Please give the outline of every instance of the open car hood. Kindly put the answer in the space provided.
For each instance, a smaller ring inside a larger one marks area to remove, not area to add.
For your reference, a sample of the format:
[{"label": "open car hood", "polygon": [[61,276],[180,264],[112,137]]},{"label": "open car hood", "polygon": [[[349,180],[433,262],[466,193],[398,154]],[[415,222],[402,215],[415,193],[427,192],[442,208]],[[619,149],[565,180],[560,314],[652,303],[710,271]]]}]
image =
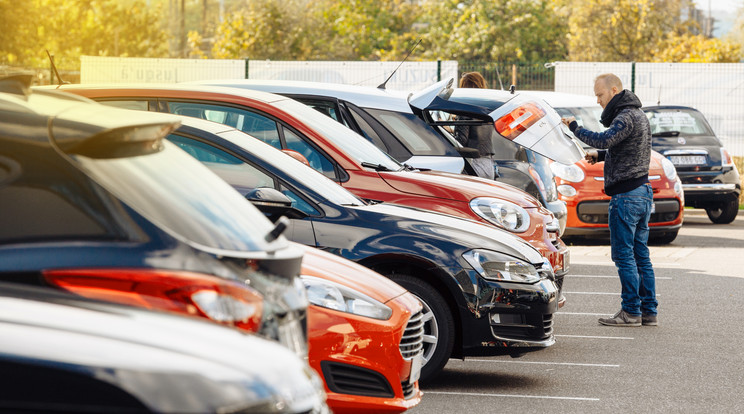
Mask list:
[{"label": "open car hood", "polygon": [[[572,164],[583,158],[581,152],[562,131],[560,115],[542,99],[525,93],[514,94],[504,91],[485,89],[464,88],[454,89],[454,78],[448,78],[416,93],[409,95],[408,102],[413,112],[432,126],[477,125],[491,124],[502,137],[551,159],[566,164]],[[450,115],[455,115],[462,118],[456,119]]]}]

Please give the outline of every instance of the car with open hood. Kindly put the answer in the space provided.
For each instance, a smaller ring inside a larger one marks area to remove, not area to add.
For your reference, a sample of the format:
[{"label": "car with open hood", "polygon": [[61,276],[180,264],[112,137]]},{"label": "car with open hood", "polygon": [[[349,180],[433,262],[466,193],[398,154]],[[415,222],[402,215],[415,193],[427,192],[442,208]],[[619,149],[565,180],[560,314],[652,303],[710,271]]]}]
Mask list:
[{"label": "car with open hood", "polygon": [[652,148],[662,154],[674,165],[681,180],[687,206],[704,209],[712,222],[718,224],[727,224],[732,222],[738,214],[741,191],[740,175],[731,155],[716,135],[703,114],[696,109],[689,106],[657,105],[642,107],[650,122],[652,135]]},{"label": "car with open hood", "polygon": [[270,217],[286,225],[285,235],[294,241],[339,255],[386,276],[412,293],[422,303],[424,332],[421,379],[430,377],[440,371],[449,358],[483,354],[519,356],[527,352],[543,350],[554,343],[553,316],[558,307],[558,294],[551,265],[535,248],[509,232],[474,221],[424,210],[380,202],[365,202],[322,174],[273,147],[229,126],[196,119],[184,120],[180,129],[170,134],[169,139],[225,180]]},{"label": "car with open hood", "polygon": [[28,89],[29,77],[0,80],[0,216],[0,280],[70,291],[76,294],[206,318],[257,333],[283,343],[303,357],[307,356],[306,321],[307,297],[299,275],[303,251],[287,241],[266,217],[217,176],[164,138],[180,124],[179,118],[168,114],[138,113],[104,106],[87,99],[57,91]]},{"label": "car with open hood", "polygon": [[558,220],[534,198],[512,186],[482,178],[432,171],[415,171],[402,165],[356,133],[303,104],[283,96],[240,88],[185,84],[174,85],[65,85],[61,89],[91,98],[108,105],[154,111],[162,111],[211,120],[235,127],[277,148],[297,151],[306,158],[310,166],[365,200],[393,203],[425,209],[475,220],[511,232],[536,247],[549,261],[561,285],[563,275],[568,272],[570,265],[569,251],[558,235],[560,228]]},{"label": "car with open hood", "polygon": [[[559,197],[567,203],[568,211],[567,227],[564,234],[566,238],[609,238],[608,212],[610,197],[604,193],[603,162],[592,164],[583,159],[573,164],[555,163],[550,165],[556,177]],[[649,170],[649,181],[653,189],[653,203],[652,212],[649,222],[649,242],[656,244],[667,244],[675,240],[683,223],[686,199],[681,180],[673,163],[652,149]],[[588,96],[562,93],[542,92],[529,92],[541,97],[563,116],[573,116],[581,126],[594,131],[602,131],[606,129],[599,122],[602,110],[594,98]],[[586,150],[593,148],[574,138],[577,145]]]},{"label": "car with open hood", "polygon": [[281,345],[238,330],[192,318],[88,299],[65,292],[14,283],[0,282],[0,397],[0,410],[9,413],[243,413],[327,414],[331,412],[325,404],[321,381],[303,359]]}]

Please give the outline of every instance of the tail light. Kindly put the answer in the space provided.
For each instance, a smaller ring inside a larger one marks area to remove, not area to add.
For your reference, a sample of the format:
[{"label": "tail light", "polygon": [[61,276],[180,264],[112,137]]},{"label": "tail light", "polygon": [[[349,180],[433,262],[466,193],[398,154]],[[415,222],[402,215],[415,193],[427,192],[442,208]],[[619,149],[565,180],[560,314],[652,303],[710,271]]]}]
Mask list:
[{"label": "tail light", "polygon": [[721,147],[720,150],[721,154],[722,166],[726,167],[727,166],[734,166],[734,162],[732,157],[728,151],[725,148]]},{"label": "tail light", "polygon": [[125,304],[150,309],[175,312],[188,315],[204,317],[213,321],[243,329],[252,332],[258,331],[261,323],[263,307],[263,296],[252,288],[237,282],[195,272],[145,269],[98,269],[68,269],[43,271],[46,281],[53,285],[84,297]]},{"label": "tail light", "polygon": [[545,111],[536,104],[531,102],[526,102],[515,109],[499,118],[494,123],[495,128],[499,134],[508,139],[513,140],[535,123],[546,115]]}]

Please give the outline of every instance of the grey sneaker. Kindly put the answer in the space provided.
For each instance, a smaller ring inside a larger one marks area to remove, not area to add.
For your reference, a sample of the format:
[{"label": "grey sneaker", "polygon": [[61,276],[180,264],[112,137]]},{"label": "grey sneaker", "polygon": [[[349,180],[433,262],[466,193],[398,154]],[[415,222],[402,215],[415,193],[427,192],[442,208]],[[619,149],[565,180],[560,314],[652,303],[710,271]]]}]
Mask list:
[{"label": "grey sneaker", "polygon": [[599,318],[598,322],[603,325],[609,326],[628,327],[638,327],[642,326],[642,316],[633,316],[627,313],[623,310],[619,310],[612,318]]},{"label": "grey sneaker", "polygon": [[658,320],[656,315],[642,315],[642,325],[645,326],[658,326]]}]

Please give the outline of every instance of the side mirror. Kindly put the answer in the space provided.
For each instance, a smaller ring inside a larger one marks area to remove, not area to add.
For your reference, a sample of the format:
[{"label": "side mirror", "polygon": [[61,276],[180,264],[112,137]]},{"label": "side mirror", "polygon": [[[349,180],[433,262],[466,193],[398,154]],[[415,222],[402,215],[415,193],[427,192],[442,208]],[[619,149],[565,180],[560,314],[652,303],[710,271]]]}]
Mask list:
[{"label": "side mirror", "polygon": [[290,198],[275,189],[266,187],[251,189],[244,197],[249,201],[268,217],[272,222],[276,222],[281,216],[286,216],[295,219],[301,219],[307,217],[307,214],[297,209],[292,207],[292,202]]},{"label": "side mirror", "polygon": [[299,161],[308,166],[310,166],[309,162],[305,156],[298,152],[294,150],[288,149],[282,149],[281,151],[293,158]]},{"label": "side mirror", "polygon": [[479,158],[480,154],[478,150],[474,148],[464,147],[458,147],[457,150],[460,155],[465,158]]}]

